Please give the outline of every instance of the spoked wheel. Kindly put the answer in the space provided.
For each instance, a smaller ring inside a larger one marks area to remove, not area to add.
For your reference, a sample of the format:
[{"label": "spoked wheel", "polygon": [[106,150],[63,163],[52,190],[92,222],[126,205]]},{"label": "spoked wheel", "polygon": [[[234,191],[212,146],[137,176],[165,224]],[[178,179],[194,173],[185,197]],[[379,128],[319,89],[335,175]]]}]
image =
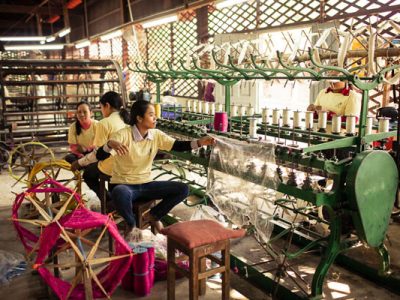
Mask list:
[{"label": "spoked wheel", "polygon": [[[60,299],[81,299],[108,298],[115,289],[129,267],[132,259],[132,252],[128,245],[119,234],[115,224],[108,216],[93,212],[83,208],[79,208],[70,214],[51,224],[45,228],[41,236],[41,243],[36,262],[34,266]],[[115,253],[109,257],[109,252],[101,247],[104,243],[103,239],[107,237],[107,230],[115,242]],[[60,237],[66,242],[54,253],[50,253],[56,241]],[[56,269],[62,270],[61,279],[54,277],[51,272]],[[53,262],[54,254],[58,257],[58,263]],[[89,237],[89,230],[93,230]]]},{"label": "spoked wheel", "polygon": [[28,176],[30,172],[33,168],[35,164],[41,161],[54,161],[55,159],[54,154],[50,148],[43,144],[39,142],[29,142],[20,145],[13,149],[9,158],[8,163],[8,167],[10,175],[16,180],[13,186],[19,182],[28,183]]},{"label": "spoked wheel", "polygon": [[9,153],[10,147],[9,149],[8,145],[3,142],[0,142],[0,170],[3,169],[5,169],[7,167],[7,163],[9,159],[10,155]]},{"label": "spoked wheel", "polygon": [[56,222],[67,213],[79,206],[84,206],[79,194],[50,178],[49,178],[38,184],[17,195],[12,208],[12,221],[19,237],[26,251],[26,253],[29,261],[38,250],[40,241],[39,234],[43,228],[53,222]]},{"label": "spoked wheel", "polygon": [[51,160],[53,161],[41,162],[37,163],[30,172],[28,178],[28,187],[31,187],[40,183],[46,179],[51,178],[56,181],[63,184],[65,186],[77,191],[77,193],[81,194],[81,187],[82,179],[80,171],[71,171],[71,165],[64,160]]}]

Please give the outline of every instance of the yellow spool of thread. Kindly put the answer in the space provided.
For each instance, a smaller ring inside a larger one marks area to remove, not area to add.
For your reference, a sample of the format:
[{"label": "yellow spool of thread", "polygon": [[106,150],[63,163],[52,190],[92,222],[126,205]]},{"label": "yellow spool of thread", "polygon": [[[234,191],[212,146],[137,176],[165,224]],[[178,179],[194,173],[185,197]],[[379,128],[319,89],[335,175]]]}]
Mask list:
[{"label": "yellow spool of thread", "polygon": [[161,118],[161,104],[159,103],[155,103],[154,105],[156,117],[159,118]]}]

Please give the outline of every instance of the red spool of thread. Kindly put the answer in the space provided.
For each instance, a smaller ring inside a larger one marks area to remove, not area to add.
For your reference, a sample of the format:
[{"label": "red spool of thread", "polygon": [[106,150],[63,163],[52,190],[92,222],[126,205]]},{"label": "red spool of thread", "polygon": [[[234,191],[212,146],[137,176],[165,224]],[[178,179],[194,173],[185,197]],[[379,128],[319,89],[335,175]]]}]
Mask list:
[{"label": "red spool of thread", "polygon": [[228,128],[228,116],[226,112],[216,112],[214,116],[214,130],[218,132],[227,132]]}]

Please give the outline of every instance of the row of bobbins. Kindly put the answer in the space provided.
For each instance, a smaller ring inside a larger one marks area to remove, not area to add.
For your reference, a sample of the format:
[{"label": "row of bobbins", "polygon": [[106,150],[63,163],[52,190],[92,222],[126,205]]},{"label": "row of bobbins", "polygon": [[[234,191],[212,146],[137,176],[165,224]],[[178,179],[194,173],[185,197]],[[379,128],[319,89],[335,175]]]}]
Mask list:
[{"label": "row of bobbins", "polygon": [[[281,126],[281,118],[283,127],[292,128],[291,119],[291,111],[288,109],[282,109],[282,119],[281,116],[281,110],[277,109],[272,109],[272,120],[271,124],[275,126]],[[346,116],[346,135],[355,135],[356,133],[357,116]],[[318,115],[317,127],[318,131],[324,132],[327,128],[328,112],[319,110]],[[340,134],[342,127],[342,116],[338,115],[332,115],[332,123],[331,132],[334,134]],[[305,111],[305,122],[304,127],[308,130],[314,130],[314,111]],[[299,129],[303,128],[302,124],[303,116],[303,111],[293,111],[293,128]],[[390,118],[380,117],[382,118],[378,118],[378,132],[389,132],[389,124]],[[262,113],[262,122],[265,124],[270,124],[270,109],[266,108],[263,108]],[[366,134],[371,134],[373,125],[373,117],[368,115],[366,123]]]}]

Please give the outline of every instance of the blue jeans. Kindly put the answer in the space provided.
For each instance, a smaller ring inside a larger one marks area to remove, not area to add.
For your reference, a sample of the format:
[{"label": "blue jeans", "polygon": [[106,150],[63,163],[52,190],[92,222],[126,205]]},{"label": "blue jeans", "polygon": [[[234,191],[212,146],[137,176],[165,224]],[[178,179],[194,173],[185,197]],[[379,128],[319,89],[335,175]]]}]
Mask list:
[{"label": "blue jeans", "polygon": [[117,211],[125,220],[129,226],[136,227],[136,220],[132,209],[133,203],[139,199],[142,200],[148,200],[163,199],[157,205],[150,209],[150,213],[155,219],[159,220],[164,216],[175,206],[184,200],[189,195],[189,189],[187,185],[181,182],[167,181],[154,181],[149,183],[139,184],[124,184],[114,185],[112,188],[111,197]]}]

